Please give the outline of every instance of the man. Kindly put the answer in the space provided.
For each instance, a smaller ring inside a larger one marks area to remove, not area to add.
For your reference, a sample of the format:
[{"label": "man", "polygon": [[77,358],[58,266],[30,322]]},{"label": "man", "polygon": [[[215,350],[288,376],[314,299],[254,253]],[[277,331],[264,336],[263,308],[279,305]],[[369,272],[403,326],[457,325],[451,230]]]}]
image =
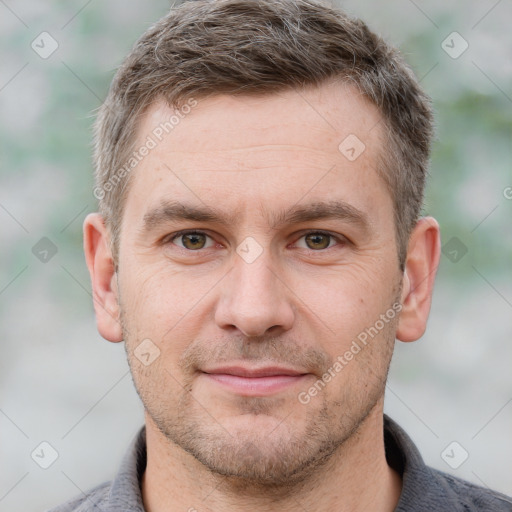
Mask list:
[{"label": "man", "polygon": [[434,218],[419,218],[432,133],[430,102],[399,55],[360,21],[309,0],[203,0],[180,5],[143,35],[117,73],[97,120],[95,158],[100,213],[88,215],[84,225],[84,247],[91,276],[98,330],[110,342],[124,341],[135,385],[145,408],[146,424],[130,448],[115,479],[56,509],[60,511],[243,511],[247,510],[368,511],[439,511],[512,510],[511,499],[427,467],[406,433],[383,413],[384,389],[395,340],[416,341],[425,330],[440,251],[439,228]]}]

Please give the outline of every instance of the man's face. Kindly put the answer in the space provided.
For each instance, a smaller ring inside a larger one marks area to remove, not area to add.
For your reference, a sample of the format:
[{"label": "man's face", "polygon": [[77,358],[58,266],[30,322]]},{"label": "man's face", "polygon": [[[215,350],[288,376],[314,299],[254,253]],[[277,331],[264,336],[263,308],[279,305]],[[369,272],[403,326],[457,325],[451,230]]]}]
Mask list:
[{"label": "man's face", "polygon": [[[375,167],[382,145],[378,111],[352,88],[329,84],[302,93],[288,92],[258,97],[218,96],[202,101],[150,151],[135,170],[126,201],[120,239],[118,281],[123,329],[132,374],[150,421],[168,438],[215,472],[259,482],[281,482],[299,479],[323,462],[353,434],[376,405],[381,405],[387,372],[395,339],[396,321],[388,312],[399,299],[401,279],[397,258],[392,200]],[[174,112],[160,102],[148,111],[137,134],[141,146]],[[343,356],[370,327],[372,334],[350,360]],[[210,211],[214,215],[188,216],[189,209]],[[354,135],[366,145],[364,151],[354,159],[361,150]],[[331,379],[321,378],[330,369]]]}]

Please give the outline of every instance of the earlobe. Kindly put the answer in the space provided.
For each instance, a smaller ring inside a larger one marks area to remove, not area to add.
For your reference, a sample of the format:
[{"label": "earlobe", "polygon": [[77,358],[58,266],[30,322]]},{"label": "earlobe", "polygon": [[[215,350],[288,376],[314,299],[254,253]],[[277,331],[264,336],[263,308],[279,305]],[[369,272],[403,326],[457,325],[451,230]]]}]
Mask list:
[{"label": "earlobe", "polygon": [[408,249],[403,279],[402,296],[402,306],[396,336],[400,340],[405,342],[414,341],[420,338],[424,333],[430,309],[434,283],[440,256],[440,232],[438,222],[431,217],[426,217],[419,220],[411,234]]},{"label": "earlobe", "polygon": [[83,225],[84,243],[84,250],[88,269],[91,277],[93,298],[98,330],[105,339],[112,342],[119,342],[123,340],[123,335],[120,320],[120,313],[115,269],[110,247],[108,231],[101,215],[97,213],[87,215]]}]

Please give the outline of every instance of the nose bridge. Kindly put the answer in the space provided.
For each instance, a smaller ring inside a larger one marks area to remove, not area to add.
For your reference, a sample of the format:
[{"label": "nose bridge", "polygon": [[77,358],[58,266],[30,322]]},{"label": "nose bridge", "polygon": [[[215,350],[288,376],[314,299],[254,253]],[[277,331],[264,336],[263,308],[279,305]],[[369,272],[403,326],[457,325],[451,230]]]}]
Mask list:
[{"label": "nose bridge", "polygon": [[232,270],[226,279],[216,313],[217,323],[222,327],[234,326],[248,336],[261,336],[269,329],[279,327],[285,330],[289,329],[293,323],[294,314],[288,293],[280,280],[276,277],[270,249],[260,245],[253,239],[245,239],[237,248]]},{"label": "nose bridge", "polygon": [[242,257],[236,258],[234,265],[233,280],[234,290],[244,296],[249,297],[254,296],[274,300],[279,292],[274,271],[272,271],[272,260],[268,248],[260,253],[254,260],[247,260]]}]

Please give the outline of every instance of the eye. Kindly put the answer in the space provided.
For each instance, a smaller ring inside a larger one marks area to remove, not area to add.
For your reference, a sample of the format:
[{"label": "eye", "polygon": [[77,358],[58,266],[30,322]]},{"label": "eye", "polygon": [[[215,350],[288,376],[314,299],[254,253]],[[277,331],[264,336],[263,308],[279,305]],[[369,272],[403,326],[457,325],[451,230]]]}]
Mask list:
[{"label": "eye", "polygon": [[168,239],[168,242],[171,242],[187,250],[194,251],[207,248],[212,247],[214,244],[213,240],[206,234],[202,232],[198,231],[189,231],[187,232],[182,232],[175,235]]},{"label": "eye", "polygon": [[320,231],[313,231],[303,235],[299,240],[304,240],[302,246],[298,243],[299,247],[317,251],[329,248],[337,244],[334,242],[338,242],[338,245],[343,243],[343,241],[333,235],[332,234]]},{"label": "eye", "polygon": [[[202,249],[207,249],[215,246],[215,241],[208,235],[201,231],[183,231],[169,236],[164,243],[171,243],[188,251],[196,252]],[[321,231],[311,231],[301,236],[295,244],[297,247],[314,251],[321,251],[332,247],[336,245],[344,245],[347,241],[342,237],[338,237],[330,233]]]}]

